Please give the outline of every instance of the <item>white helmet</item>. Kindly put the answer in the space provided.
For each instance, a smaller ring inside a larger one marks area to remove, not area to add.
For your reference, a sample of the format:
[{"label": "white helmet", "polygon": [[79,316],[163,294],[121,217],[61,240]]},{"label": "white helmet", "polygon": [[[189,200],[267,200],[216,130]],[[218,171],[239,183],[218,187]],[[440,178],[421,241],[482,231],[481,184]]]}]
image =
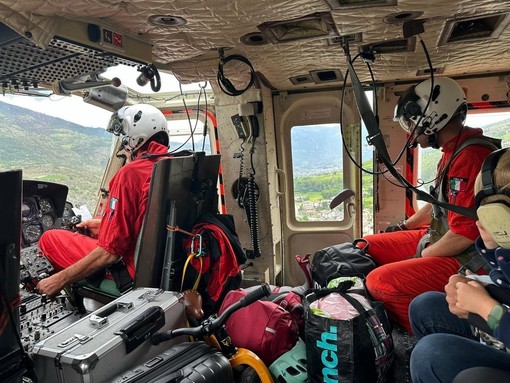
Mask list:
[{"label": "white helmet", "polygon": [[167,121],[163,113],[154,106],[146,104],[137,104],[135,105],[123,107],[112,115],[107,131],[116,135],[122,137],[122,146],[125,151],[132,153],[139,149],[143,144],[153,136],[158,133],[164,132],[166,137],[164,141],[168,146],[168,139],[169,135],[167,125]]},{"label": "white helmet", "polygon": [[400,124],[406,131],[411,132],[416,127],[419,134],[432,135],[442,129],[452,118],[460,113],[465,121],[467,110],[467,100],[464,91],[457,82],[450,78],[446,77],[438,77],[434,78],[432,95],[429,103],[429,96],[431,91],[431,79],[428,79],[418,84],[407,89],[400,97],[395,110],[394,120],[400,122]]}]

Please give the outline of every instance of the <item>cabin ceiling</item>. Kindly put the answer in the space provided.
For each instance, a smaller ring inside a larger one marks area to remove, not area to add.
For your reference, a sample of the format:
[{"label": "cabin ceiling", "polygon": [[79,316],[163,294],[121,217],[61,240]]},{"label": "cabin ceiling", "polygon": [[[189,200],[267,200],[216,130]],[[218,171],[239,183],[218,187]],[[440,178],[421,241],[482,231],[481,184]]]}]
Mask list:
[{"label": "cabin ceiling", "polygon": [[[420,35],[429,51],[434,67],[440,68],[439,72],[452,77],[475,73],[500,72],[510,71],[510,29],[507,25],[510,1],[466,0],[456,1],[434,0],[392,0],[370,1],[380,6],[364,6],[365,0],[172,0],[131,1],[109,0],[77,0],[69,1],[47,0],[0,0],[0,20],[41,48],[49,47],[62,20],[73,20],[105,26],[152,45],[152,61],[160,68],[170,71],[185,83],[207,80],[215,82],[218,63],[218,48],[225,48],[225,56],[233,54],[245,56],[268,86],[281,90],[289,90],[317,86],[339,85],[340,81],[320,76],[321,71],[334,71],[345,74],[345,56],[337,36],[348,36],[353,39],[349,48],[353,56],[359,52],[359,47],[403,38],[402,20],[415,17],[424,20],[424,32]],[[411,52],[377,54],[372,68],[377,81],[411,80],[417,78],[417,71],[427,76],[428,64],[420,44],[415,41],[409,46]],[[471,38],[462,42],[444,42],[444,34],[456,25],[454,21],[468,20],[459,26],[465,29],[476,25],[469,20],[486,15],[493,15],[485,24],[498,24],[492,34],[482,31],[471,31]],[[294,25],[282,26],[275,22],[301,19],[302,24],[316,35],[312,38],[293,39],[305,33]],[[239,67],[237,71],[231,69],[230,80],[242,82],[247,69]],[[164,21],[176,21],[176,26],[162,26],[150,21],[153,16],[161,16]],[[370,81],[370,76],[363,64],[359,63],[356,67],[362,81]],[[313,21],[309,16],[320,13],[326,16],[326,22]],[[277,35],[291,38],[282,42],[273,42]],[[261,32],[267,25],[275,27],[267,32]],[[2,61],[11,59],[2,53]],[[333,27],[330,31],[322,31],[326,26]],[[242,42],[243,35],[251,45]]]}]

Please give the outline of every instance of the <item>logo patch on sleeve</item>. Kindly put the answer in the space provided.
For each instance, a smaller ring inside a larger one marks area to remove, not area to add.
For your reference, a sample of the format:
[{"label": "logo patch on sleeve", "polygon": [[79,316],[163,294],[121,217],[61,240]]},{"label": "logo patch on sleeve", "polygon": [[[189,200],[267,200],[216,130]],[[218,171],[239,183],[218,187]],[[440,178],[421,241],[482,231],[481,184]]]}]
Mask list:
[{"label": "logo patch on sleeve", "polygon": [[449,180],[450,191],[455,192],[462,192],[466,190],[468,180],[465,178],[458,178],[454,177]]}]

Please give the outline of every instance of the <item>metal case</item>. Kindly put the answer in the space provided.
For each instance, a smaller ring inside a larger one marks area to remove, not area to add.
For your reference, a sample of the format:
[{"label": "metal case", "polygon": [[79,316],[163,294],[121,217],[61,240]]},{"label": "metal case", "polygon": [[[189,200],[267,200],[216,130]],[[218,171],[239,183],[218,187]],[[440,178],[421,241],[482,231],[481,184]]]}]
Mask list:
[{"label": "metal case", "polygon": [[90,314],[55,334],[36,344],[33,349],[33,356],[36,374],[40,382],[77,383],[82,382],[92,383],[109,382],[111,378],[125,370],[127,366],[136,365],[160,353],[172,345],[184,341],[183,336],[158,346],[153,346],[148,339],[153,333],[186,326],[185,309],[182,294],[151,288],[141,288],[130,292]]}]

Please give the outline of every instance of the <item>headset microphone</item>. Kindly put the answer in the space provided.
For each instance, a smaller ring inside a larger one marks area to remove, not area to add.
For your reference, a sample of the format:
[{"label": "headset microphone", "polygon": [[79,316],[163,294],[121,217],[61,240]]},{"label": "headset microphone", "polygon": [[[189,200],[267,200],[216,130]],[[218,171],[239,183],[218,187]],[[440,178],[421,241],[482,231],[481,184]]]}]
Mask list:
[{"label": "headset microphone", "polygon": [[506,200],[502,199],[498,199],[480,206],[483,199],[490,196],[506,196],[510,199],[510,190],[503,188],[499,188],[494,185],[493,173],[501,156],[508,151],[508,147],[492,152],[485,160],[482,166],[481,174],[482,188],[475,196],[475,205],[478,206],[477,211],[478,218],[485,230],[490,233],[492,237],[499,246],[506,249],[510,249],[510,206]]}]

